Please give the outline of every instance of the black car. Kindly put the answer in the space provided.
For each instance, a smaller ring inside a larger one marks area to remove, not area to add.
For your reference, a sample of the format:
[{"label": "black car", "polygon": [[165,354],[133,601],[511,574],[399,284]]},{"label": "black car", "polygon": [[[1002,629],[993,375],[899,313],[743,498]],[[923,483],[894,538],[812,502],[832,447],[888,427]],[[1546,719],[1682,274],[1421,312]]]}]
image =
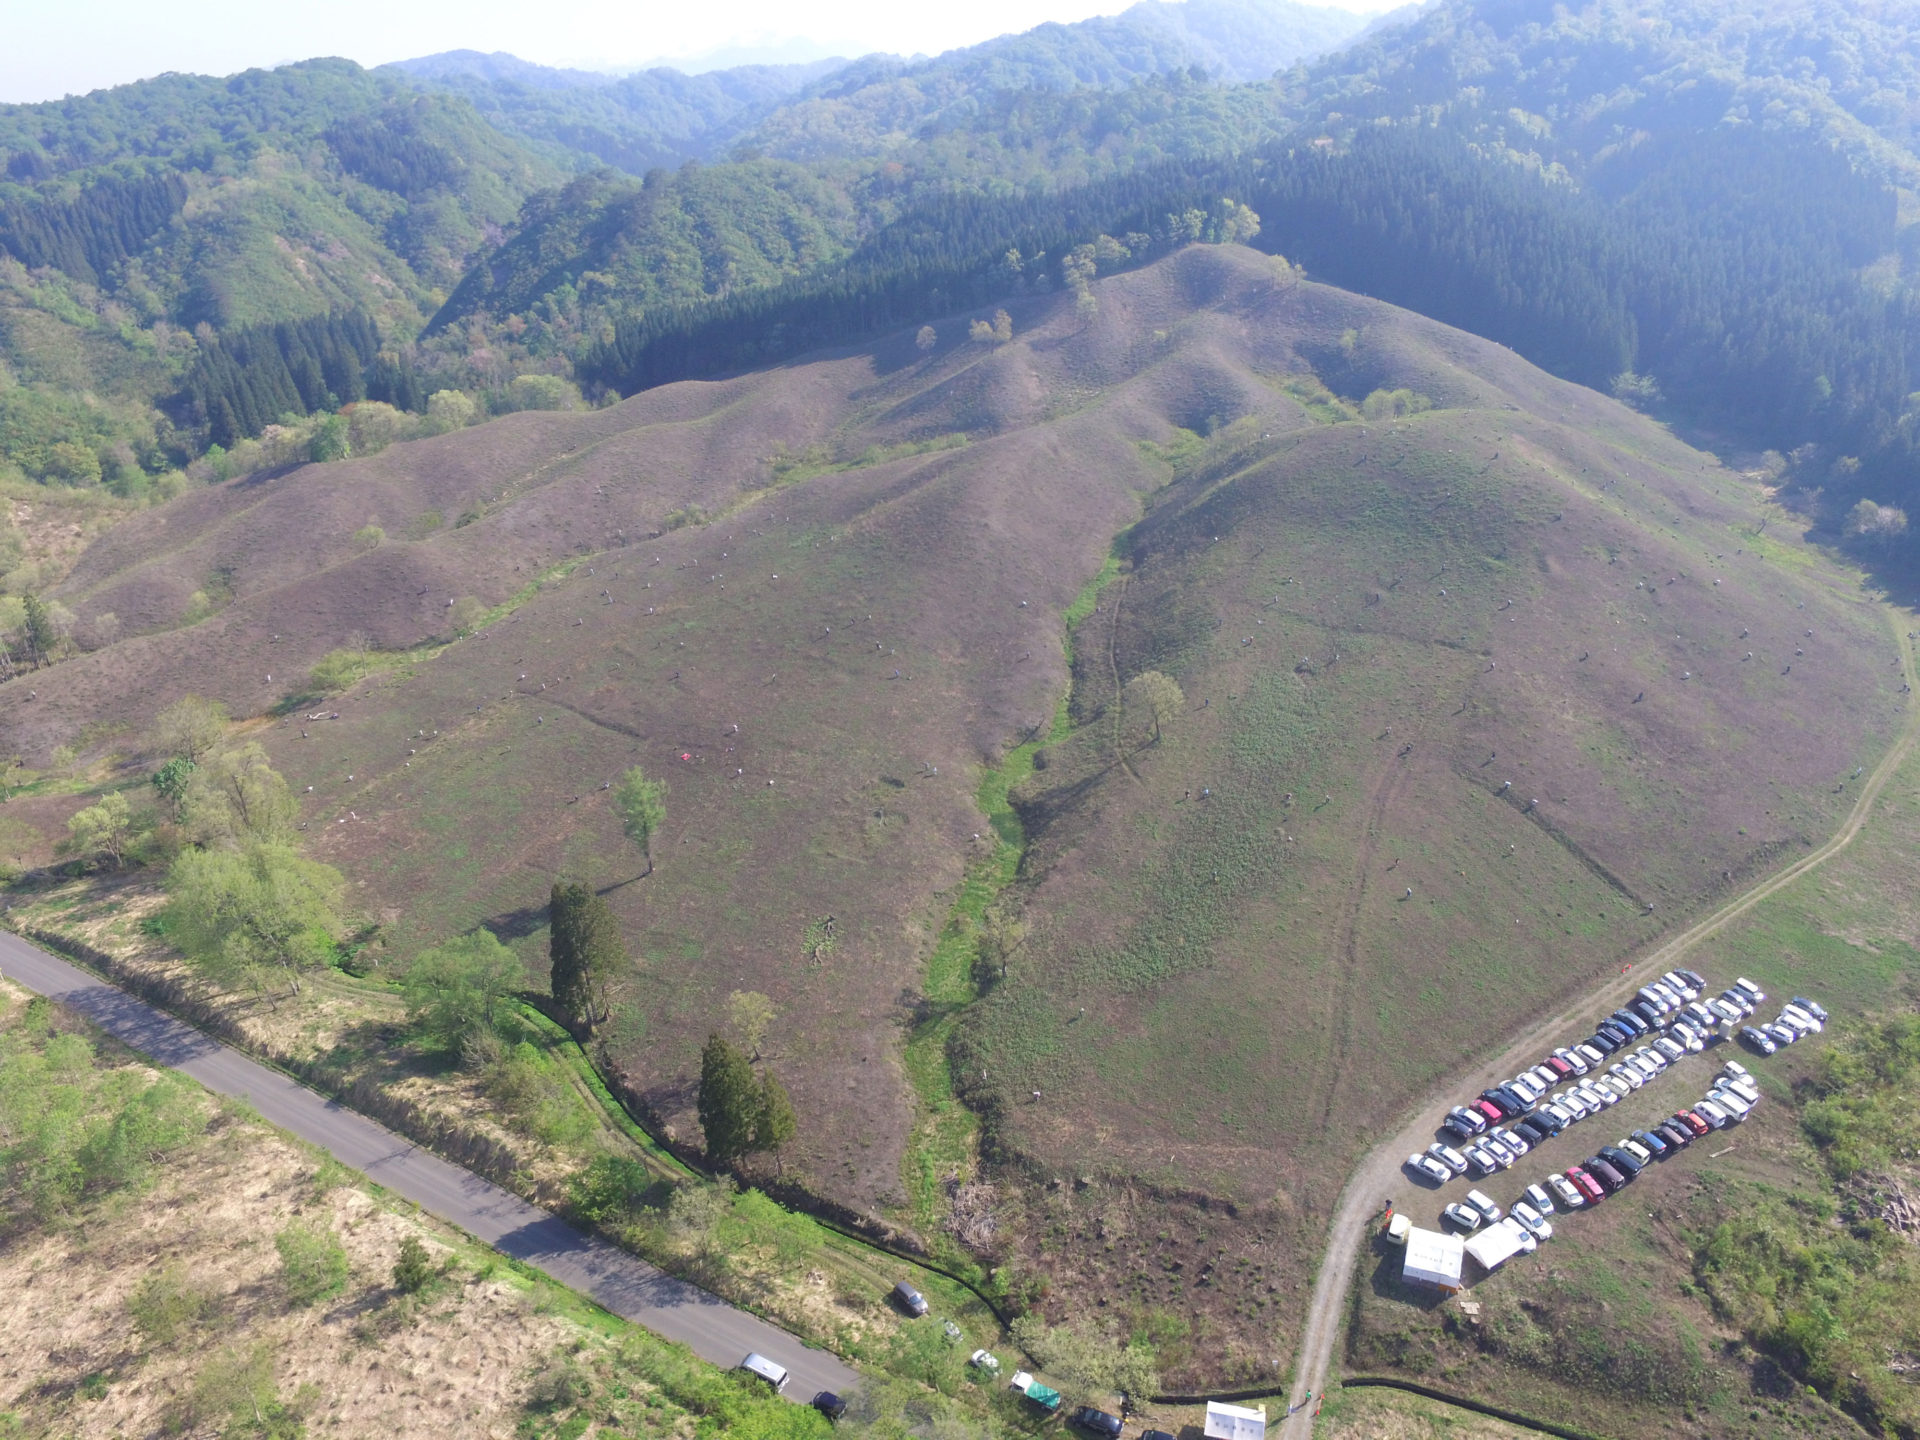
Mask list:
[{"label": "black car", "polygon": [[1601,1023],[1597,1028],[1616,1041],[1616,1046],[1634,1039],[1637,1033],[1629,1027],[1614,1019],[1610,1018]]},{"label": "black car", "polygon": [[1178,1440],[1175,1436],[1169,1432],[1158,1430],[1146,1430],[1141,1433],[1139,1440]]},{"label": "black car", "polygon": [[1685,1148],[1692,1143],[1693,1137],[1690,1131],[1683,1125],[1668,1121],[1656,1127],[1656,1133],[1670,1144],[1676,1151]]},{"label": "black car", "polygon": [[1525,1112],[1527,1106],[1518,1096],[1504,1087],[1495,1087],[1481,1093],[1481,1097],[1501,1111],[1503,1118],[1510,1118]]},{"label": "black car", "polygon": [[1663,1020],[1657,1007],[1647,1000],[1635,1000],[1629,1008],[1632,1012],[1648,1024],[1649,1028],[1657,1028],[1661,1026]]},{"label": "black car", "polygon": [[1101,1436],[1114,1440],[1122,1433],[1123,1425],[1119,1417],[1090,1406],[1081,1406],[1074,1409],[1069,1416],[1069,1423]]},{"label": "black car", "polygon": [[1652,1028],[1644,1018],[1630,1010],[1625,1008],[1615,1011],[1612,1018],[1635,1035],[1644,1035]]},{"label": "black car", "polygon": [[1465,1124],[1457,1119],[1449,1118],[1438,1129],[1456,1143],[1467,1145],[1473,1144],[1478,1134]]},{"label": "black car", "polygon": [[1706,987],[1706,982],[1703,976],[1696,972],[1688,969],[1676,968],[1675,973],[1682,977],[1695,989],[1699,991],[1704,991]]},{"label": "black car", "polygon": [[1793,997],[1790,1003],[1808,1013],[1824,1025],[1829,1019],[1828,1012],[1818,1003],[1804,997]]},{"label": "black car", "polygon": [[1622,1040],[1606,1028],[1600,1028],[1585,1043],[1606,1056],[1621,1048]]},{"label": "black car", "polygon": [[1526,1117],[1527,1121],[1550,1137],[1560,1133],[1565,1126],[1545,1110],[1538,1110]]},{"label": "black car", "polygon": [[1663,1137],[1650,1131],[1636,1129],[1630,1137],[1646,1148],[1657,1158],[1664,1158],[1670,1154],[1673,1148]]},{"label": "black car", "polygon": [[1598,1154],[1619,1170],[1630,1180],[1637,1177],[1644,1166],[1642,1162],[1619,1146],[1602,1146]]},{"label": "black car", "polygon": [[1516,1121],[1511,1128],[1532,1146],[1536,1146],[1552,1137],[1545,1125],[1532,1116],[1527,1116]]},{"label": "black car", "polygon": [[848,1407],[846,1401],[833,1392],[821,1391],[814,1396],[811,1402],[812,1407],[831,1420],[837,1420],[844,1415]]},{"label": "black car", "polygon": [[1626,1176],[1603,1157],[1595,1156],[1583,1162],[1580,1167],[1596,1181],[1610,1195],[1616,1193],[1628,1183]]}]

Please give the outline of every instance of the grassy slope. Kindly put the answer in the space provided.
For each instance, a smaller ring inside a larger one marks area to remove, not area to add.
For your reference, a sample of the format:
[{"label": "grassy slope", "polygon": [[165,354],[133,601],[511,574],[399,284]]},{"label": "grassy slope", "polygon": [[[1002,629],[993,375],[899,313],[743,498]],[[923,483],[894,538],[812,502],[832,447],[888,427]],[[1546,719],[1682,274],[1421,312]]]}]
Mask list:
[{"label": "grassy slope", "polygon": [[[1536,1267],[1506,1272],[1474,1290],[1512,1331],[1522,1301],[1533,1307],[1531,1322],[1576,1354],[1574,1366],[1544,1366],[1530,1354],[1482,1354],[1444,1310],[1428,1314],[1400,1302],[1394,1287],[1361,1292],[1358,1350],[1349,1363],[1366,1369],[1400,1369],[1469,1394],[1511,1396],[1523,1390],[1536,1413],[1570,1415],[1607,1405],[1619,1430],[1666,1426],[1670,1433],[1777,1435],[1790,1426],[1842,1434],[1860,1433],[1844,1416],[1820,1403],[1792,1399],[1793,1380],[1752,1349],[1693,1283],[1694,1251],[1721,1222],[1783,1197],[1807,1205],[1816,1216],[1836,1203],[1836,1190],[1799,1128],[1795,1082],[1817,1071],[1822,1054],[1863,1017],[1910,1012],[1920,999],[1920,919],[1911,884],[1911,858],[1920,840],[1920,760],[1909,758],[1882,794],[1877,810],[1853,846],[1705,943],[1689,963],[1713,977],[1751,976],[1774,997],[1809,994],[1827,1006],[1836,1023],[1827,1033],[1766,1061],[1743,1055],[1769,1099],[1721,1156],[1694,1150],[1635,1189],[1635,1202],[1577,1220],[1553,1255],[1554,1284],[1542,1287]],[[1680,1425],[1671,1413],[1636,1407],[1609,1371],[1651,1357],[1693,1386],[1699,1427]],[[1907,1294],[1866,1295],[1848,1319],[1851,1341],[1894,1362],[1912,1345],[1899,1331],[1917,1302],[1906,1280]],[[1810,1250],[1800,1256],[1808,1274],[1821,1273]]]},{"label": "grassy slope", "polygon": [[[388,959],[485,920],[540,960],[545,889],[559,871],[605,885],[640,960],[612,1031],[631,1076],[670,1123],[687,1128],[696,1051],[733,989],[761,989],[780,1007],[768,1048],[803,1117],[790,1168],[824,1193],[922,1223],[901,1173],[919,1105],[899,1048],[958,885],[997,852],[975,769],[1046,725],[1066,687],[1062,616],[1166,473],[1176,428],[1229,427],[1135,531],[1132,568],[1079,627],[1076,719],[1149,662],[1178,676],[1192,701],[1164,742],[1056,809],[1028,862],[1037,939],[980,1019],[995,1091],[1050,1099],[996,1133],[1014,1152],[1095,1178],[1111,1165],[1145,1177],[1126,1193],[1020,1195],[1036,1242],[1026,1256],[1068,1290],[1127,1232],[1164,1232],[1171,1281],[1136,1301],[1176,1373],[1256,1370],[1284,1347],[1283,1315],[1356,1118],[1381,1114],[1471,1046],[1494,1003],[1544,1004],[1587,972],[1831,814],[1833,778],[1872,754],[1890,702],[1839,580],[1793,546],[1754,557],[1750,490],[1610,402],[1550,380],[1504,351],[1386,307],[1287,279],[1249,252],[1200,247],[1102,284],[1092,325],[1050,300],[1021,308],[1009,347],[943,343],[923,359],[905,334],[858,352],[721,383],[674,385],[591,415],[522,414],[473,431],[183,497],[156,527],[96,544],[61,591],[74,609],[113,608],[133,637],[38,676],[38,700],[0,696],[0,727],[31,756],[99,717],[134,724],[190,688],[257,715],[353,631],[396,649],[435,637],[451,596],[525,600],[482,633],[329,702],[342,720],[268,725],[259,732],[307,802],[312,849],[349,871],[362,909],[387,926]],[[637,761],[672,787],[653,877],[620,839],[597,786]],[[1447,408],[1396,425],[1318,422],[1346,413],[1306,384],[1313,366],[1350,393],[1408,384]],[[1814,689],[1728,656],[1744,622],[1770,661],[1798,624],[1802,594],[1823,634]],[[1480,762],[1496,747],[1552,823],[1501,802]],[[222,572],[234,598],[209,621],[175,629],[180,599]],[[1057,744],[1053,778],[1098,752],[1112,718]],[[427,538],[357,552],[350,537],[369,517]],[[832,914],[840,943],[816,964],[802,950],[807,927]],[[1661,907],[1650,922],[1582,854]],[[1202,1210],[1196,1186],[1247,1208]],[[414,528],[429,510],[473,524]],[[692,504],[712,523],[665,528]],[[968,445],[911,453],[958,432]]]},{"label": "grassy slope", "polygon": [[[1195,1307],[1247,1347],[1229,1363],[1251,1375],[1285,1349],[1285,1285],[1366,1137],[1434,1080],[1689,913],[1827,833],[1850,801],[1842,780],[1884,745],[1900,699],[1883,622],[1839,573],[1800,548],[1756,551],[1757,493],[1579,391],[1526,415],[1475,399],[1445,358],[1382,336],[1373,374],[1453,403],[1411,419],[1226,441],[1171,488],[1130,538],[1133,572],[1076,645],[1075,705],[1086,725],[1017,797],[1037,831],[1027,912],[1037,929],[1012,977],[967,1020],[964,1055],[974,1094],[998,1116],[998,1143],[1046,1169],[1111,1179],[1077,1204],[1051,1207],[1028,1252],[1079,1293],[1096,1289],[1142,1313]],[[1185,1254],[1178,1235],[1144,1251],[1112,1246],[1101,1206],[1194,1188],[1248,1207],[1219,1254]],[[1185,686],[1188,709],[1159,745],[1105,709],[1120,679],[1161,668]]]}]

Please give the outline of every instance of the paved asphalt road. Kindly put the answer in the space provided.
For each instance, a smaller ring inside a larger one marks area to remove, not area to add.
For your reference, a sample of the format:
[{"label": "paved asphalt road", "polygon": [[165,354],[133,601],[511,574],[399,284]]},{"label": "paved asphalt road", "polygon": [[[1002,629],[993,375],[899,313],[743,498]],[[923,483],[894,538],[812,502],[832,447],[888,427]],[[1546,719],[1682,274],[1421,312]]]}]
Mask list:
[{"label": "paved asphalt road", "polygon": [[821,1389],[845,1394],[859,1383],[855,1372],[828,1352],[807,1346],[788,1333],[692,1285],[686,1284],[430,1152],[9,933],[0,932],[0,973],[79,1012],[117,1039],[217,1092],[244,1099],[269,1122],[327,1150],[339,1161],[506,1254],[543,1272],[622,1317],[691,1348],[698,1356],[723,1367],[733,1367],[754,1350],[790,1369],[787,1397],[803,1404]]}]

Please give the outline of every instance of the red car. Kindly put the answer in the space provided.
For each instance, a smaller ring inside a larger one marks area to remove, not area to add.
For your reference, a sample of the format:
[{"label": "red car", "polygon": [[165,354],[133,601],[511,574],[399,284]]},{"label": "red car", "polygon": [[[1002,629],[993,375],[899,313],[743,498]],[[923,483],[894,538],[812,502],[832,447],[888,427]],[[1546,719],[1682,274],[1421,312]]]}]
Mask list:
[{"label": "red car", "polygon": [[1552,1056],[1541,1062],[1559,1078],[1564,1080],[1575,1073],[1572,1065],[1556,1056]]},{"label": "red car", "polygon": [[1711,1132],[1712,1127],[1706,1120],[1689,1110],[1682,1110],[1676,1114],[1675,1119],[1686,1126],[1697,1137],[1705,1136]]},{"label": "red car", "polygon": [[1606,1192],[1597,1181],[1578,1166],[1567,1169],[1565,1173],[1569,1181],[1575,1185],[1590,1203],[1598,1203],[1606,1197]]},{"label": "red car", "polygon": [[1473,1102],[1468,1108],[1482,1115],[1491,1123],[1499,1123],[1506,1118],[1505,1112],[1487,1100],[1481,1099]]}]

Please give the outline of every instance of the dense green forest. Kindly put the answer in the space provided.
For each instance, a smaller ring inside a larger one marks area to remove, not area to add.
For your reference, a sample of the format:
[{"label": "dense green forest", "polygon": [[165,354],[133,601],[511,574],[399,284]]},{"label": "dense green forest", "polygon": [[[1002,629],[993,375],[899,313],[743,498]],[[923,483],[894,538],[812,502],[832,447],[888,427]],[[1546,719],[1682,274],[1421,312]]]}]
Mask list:
[{"label": "dense green forest", "polygon": [[1101,271],[1231,227],[1229,201],[1259,214],[1258,243],[1329,279],[1480,333],[1741,453],[1780,452],[1768,464],[1837,528],[1861,499],[1904,506],[1916,485],[1915,318],[1905,270],[1916,249],[1912,118],[1920,71],[1908,16],[1862,5],[1784,4],[1761,16],[1721,0],[1692,0],[1651,22],[1616,0],[1575,13],[1514,0],[1450,0],[1337,48],[1359,22],[1339,12],[1235,0],[1148,1],[1114,18],[1040,28],[939,57],[605,78],[460,51],[371,72],[330,59],[219,80],[177,75],[53,104],[0,110],[0,476],[135,491],[205,451],[368,400],[423,414],[435,393],[460,392],[440,413],[479,416],[527,402],[515,376],[540,377],[542,404],[582,383],[590,399],[793,354],[1069,282],[1068,258],[1103,237]]}]

